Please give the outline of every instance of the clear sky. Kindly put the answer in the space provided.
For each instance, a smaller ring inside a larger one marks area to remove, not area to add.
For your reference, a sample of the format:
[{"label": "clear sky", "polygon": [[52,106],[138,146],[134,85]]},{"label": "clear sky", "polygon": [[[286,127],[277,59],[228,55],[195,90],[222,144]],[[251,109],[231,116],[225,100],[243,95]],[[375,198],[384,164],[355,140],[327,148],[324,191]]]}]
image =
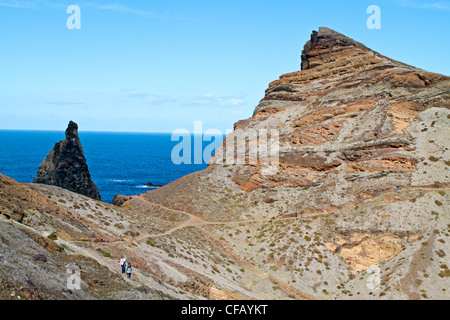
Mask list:
[{"label": "clear sky", "polygon": [[[299,70],[301,51],[311,32],[321,26],[332,28],[364,44],[379,53],[429,71],[450,75],[450,1],[428,0],[345,0],[341,1],[255,0],[157,0],[79,0],[0,0],[0,129],[64,130],[70,120],[76,121],[82,131],[116,131],[169,132],[178,128],[193,130],[193,121],[203,121],[204,130],[214,128],[224,131],[233,127],[233,123],[251,116],[269,83],[285,73]],[[66,12],[68,5],[78,5],[81,10],[81,30],[69,30],[65,24],[69,16]],[[381,10],[381,30],[369,30],[365,24],[370,15],[366,11],[369,5],[378,5]]]}]

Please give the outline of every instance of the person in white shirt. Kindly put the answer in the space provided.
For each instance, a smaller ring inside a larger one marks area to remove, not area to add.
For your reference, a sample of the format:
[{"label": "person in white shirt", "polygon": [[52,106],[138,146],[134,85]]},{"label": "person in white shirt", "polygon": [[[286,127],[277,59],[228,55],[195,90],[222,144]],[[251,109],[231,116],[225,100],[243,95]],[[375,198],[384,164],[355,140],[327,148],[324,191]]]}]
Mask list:
[{"label": "person in white shirt", "polygon": [[126,259],[127,258],[123,257],[120,259],[120,263],[122,270],[122,274],[125,274],[126,270],[127,262],[126,264]]}]

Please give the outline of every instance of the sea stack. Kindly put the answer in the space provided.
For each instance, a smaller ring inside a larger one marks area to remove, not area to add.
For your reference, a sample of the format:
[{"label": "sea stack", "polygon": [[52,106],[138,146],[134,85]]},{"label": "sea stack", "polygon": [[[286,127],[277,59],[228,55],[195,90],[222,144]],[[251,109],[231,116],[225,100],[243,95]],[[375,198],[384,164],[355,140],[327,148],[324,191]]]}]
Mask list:
[{"label": "sea stack", "polygon": [[65,133],[66,139],[59,142],[55,146],[44,160],[40,167],[36,177],[33,183],[43,184],[56,186],[81,194],[94,199],[101,200],[101,196],[95,183],[91,180],[91,176],[87,165],[80,139],[78,136],[78,125],[74,122],[70,121]]}]

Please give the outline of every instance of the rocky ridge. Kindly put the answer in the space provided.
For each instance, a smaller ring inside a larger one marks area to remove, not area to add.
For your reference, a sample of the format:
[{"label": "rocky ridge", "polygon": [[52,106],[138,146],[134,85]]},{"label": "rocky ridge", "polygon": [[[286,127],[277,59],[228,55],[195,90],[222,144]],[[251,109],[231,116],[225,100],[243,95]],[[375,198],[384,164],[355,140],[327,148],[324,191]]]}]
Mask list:
[{"label": "rocky ridge", "polygon": [[[210,221],[222,221],[288,217],[304,211],[305,221],[296,226],[261,230],[261,226],[247,227],[251,251],[261,248],[248,258],[272,274],[285,274],[286,279],[294,280],[306,292],[328,297],[331,290],[339,299],[346,296],[345,284],[357,282],[354,277],[367,278],[366,270],[373,266],[381,267],[384,287],[379,294],[395,297],[428,297],[432,290],[435,297],[442,297],[448,287],[448,277],[443,287],[435,291],[430,284],[438,281],[447,268],[444,262],[432,277],[427,270],[438,262],[423,264],[421,285],[409,285],[413,272],[399,271],[405,259],[419,259],[419,252],[427,251],[426,261],[444,261],[449,251],[441,245],[446,243],[449,232],[448,189],[450,180],[448,168],[450,164],[448,146],[450,107],[450,77],[425,71],[388,58],[345,36],[327,28],[321,28],[313,33],[302,53],[302,70],[286,74],[270,84],[264,97],[251,118],[236,123],[235,129],[278,129],[280,133],[280,171],[275,175],[263,175],[262,165],[219,165],[213,158],[208,169],[146,194],[145,199],[174,209],[184,210]],[[244,239],[216,230],[226,241],[235,245],[237,251],[249,255],[238,246]],[[269,250],[255,245],[252,237],[263,243],[273,245]],[[227,136],[226,140],[233,140],[236,131]],[[430,285],[427,289],[421,288],[426,281]],[[444,238],[436,239],[436,233]],[[259,142],[251,139],[250,144]]]}]

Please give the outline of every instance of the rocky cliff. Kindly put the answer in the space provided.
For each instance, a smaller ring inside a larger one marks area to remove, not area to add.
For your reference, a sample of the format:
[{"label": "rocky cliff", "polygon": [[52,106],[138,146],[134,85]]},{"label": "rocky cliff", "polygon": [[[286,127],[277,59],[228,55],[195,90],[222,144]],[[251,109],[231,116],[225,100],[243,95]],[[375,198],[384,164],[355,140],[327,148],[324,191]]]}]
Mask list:
[{"label": "rocky cliff", "polygon": [[[269,85],[264,98],[256,108],[253,117],[235,124],[235,129],[278,129],[280,133],[280,172],[274,176],[264,176],[259,165],[218,165],[213,163],[206,171],[183,178],[167,187],[147,193],[147,197],[170,206],[189,208],[192,212],[212,220],[221,219],[220,215],[240,217],[244,215],[259,216],[289,214],[301,209],[310,213],[335,210],[354,205],[383,192],[397,191],[399,187],[408,188],[442,186],[449,184],[448,169],[448,145],[445,138],[449,136],[450,77],[424,71],[387,58],[371,50],[359,43],[327,28],[321,28],[313,34],[302,54],[302,70],[283,75]],[[224,199],[218,205],[205,208],[201,200],[205,194],[215,195],[215,199]],[[181,184],[187,189],[194,181],[198,181],[198,186],[192,187],[192,194],[185,192],[185,201],[176,201],[180,198]],[[254,207],[249,199],[268,199],[278,196],[278,201],[258,202]],[[242,205],[237,207],[235,201],[226,200],[227,194],[232,194]],[[170,196],[166,191],[180,187],[180,191]],[[234,132],[227,139],[233,139]]]},{"label": "rocky cliff", "polygon": [[55,146],[44,160],[40,167],[34,182],[38,184],[54,185],[98,200],[102,200],[97,187],[91,179],[81,143],[78,134],[78,125],[71,121],[68,126],[65,133],[66,139],[56,144]]},{"label": "rocky cliff", "polygon": [[[342,298],[357,293],[343,288],[356,287],[367,296],[376,294],[361,285],[369,276],[365,271],[375,266],[381,269],[382,287],[376,295],[415,298],[430,296],[441,297],[448,288],[448,269],[444,262],[448,254],[449,229],[448,190],[450,180],[448,143],[450,115],[450,77],[429,72],[392,60],[333,30],[321,27],[306,44],[301,56],[302,70],[283,75],[270,85],[252,117],[237,123],[234,129],[278,129],[280,134],[280,169],[276,175],[264,175],[260,164],[219,165],[213,159],[208,169],[181,179],[167,186],[145,194],[146,200],[173,209],[185,211],[211,222],[247,221],[257,219],[287,219],[276,226],[246,225],[244,236],[215,229],[215,233],[233,247],[235,251],[274,276],[285,278],[309,294]],[[302,220],[296,224],[288,218],[303,212]],[[234,131],[225,140],[233,140],[238,131]],[[249,144],[258,144],[258,140],[250,138]],[[446,282],[433,287],[442,277]]]}]

